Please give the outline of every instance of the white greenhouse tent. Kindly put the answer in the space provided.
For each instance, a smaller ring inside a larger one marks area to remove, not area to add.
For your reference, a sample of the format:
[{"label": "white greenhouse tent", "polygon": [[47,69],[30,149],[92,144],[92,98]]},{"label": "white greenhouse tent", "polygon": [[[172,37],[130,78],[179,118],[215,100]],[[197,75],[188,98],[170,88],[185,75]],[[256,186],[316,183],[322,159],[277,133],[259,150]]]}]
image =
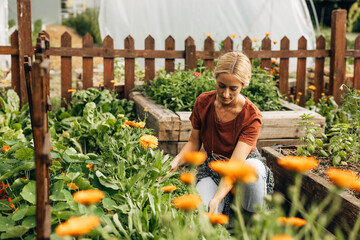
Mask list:
[{"label": "white greenhouse tent", "polygon": [[[271,40],[279,43],[272,45],[272,49],[276,50],[280,49],[280,41],[285,35],[290,41],[290,50],[297,50],[299,37],[304,36],[307,40],[307,49],[314,49],[316,45],[315,33],[308,8],[304,0],[186,0],[101,0],[100,5],[99,23],[102,39],[108,35],[114,39],[114,48],[124,48],[124,40],[129,34],[135,39],[135,49],[144,49],[144,40],[150,34],[155,40],[155,50],[164,50],[165,40],[170,34],[175,40],[175,50],[183,50],[185,40],[189,35],[194,39],[197,49],[201,50],[207,34],[215,41],[215,48],[218,49],[219,43],[228,36],[237,35],[233,40],[235,49],[241,50],[241,42],[248,35],[251,39],[258,38],[259,42],[253,43],[253,47],[261,46],[261,40],[265,37],[265,33],[270,33]],[[290,58],[290,70],[296,69],[296,62]]]},{"label": "white greenhouse tent", "polygon": [[[0,3],[0,46],[8,46],[9,44],[8,22],[8,0],[1,0]],[[10,65],[10,56],[4,55],[0,55],[0,69],[9,69]]]}]

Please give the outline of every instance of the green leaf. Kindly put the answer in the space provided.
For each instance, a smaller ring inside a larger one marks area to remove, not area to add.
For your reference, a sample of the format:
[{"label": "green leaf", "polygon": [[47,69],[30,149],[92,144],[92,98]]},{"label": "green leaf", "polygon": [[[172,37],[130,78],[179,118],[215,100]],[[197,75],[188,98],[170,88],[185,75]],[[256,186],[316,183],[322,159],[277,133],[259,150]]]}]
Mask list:
[{"label": "green leaf", "polygon": [[8,228],[13,226],[15,225],[15,221],[12,220],[11,217],[6,217],[0,216],[0,232],[5,232]]},{"label": "green leaf", "polygon": [[19,238],[25,234],[25,233],[30,229],[24,226],[18,225],[19,226],[10,227],[6,232],[1,235],[1,239],[15,238]]},{"label": "green leaf", "polygon": [[17,150],[14,155],[16,159],[23,160],[28,160],[32,159],[32,158],[34,154],[34,150],[30,148],[22,148],[18,150]]},{"label": "green leaf", "polygon": [[97,178],[98,177],[100,183],[104,186],[108,188],[115,189],[113,190],[118,190],[120,189],[119,185],[115,180],[108,178],[103,174],[99,171],[97,169],[96,174]]},{"label": "green leaf", "polygon": [[36,202],[36,182],[34,181],[30,181],[27,185],[26,184],[20,194],[24,199],[25,200],[31,203],[31,204],[35,204]]},{"label": "green leaf", "polygon": [[67,209],[71,208],[70,207],[68,203],[64,202],[59,202],[57,203],[52,207],[52,211],[61,211]]},{"label": "green leaf", "polygon": [[8,107],[10,111],[19,111],[20,107],[20,101],[19,97],[16,92],[12,89],[9,89],[7,92],[7,107]]},{"label": "green leaf", "polygon": [[104,198],[102,201],[103,207],[108,210],[115,210],[115,206],[117,206],[116,202],[110,198]]},{"label": "green leaf", "polygon": [[36,227],[36,216],[29,216],[25,218],[24,219],[22,223],[22,226],[29,228],[29,229],[32,228]]},{"label": "green leaf", "polygon": [[0,200],[0,211],[7,210],[11,210],[10,203],[9,204],[8,200]]},{"label": "green leaf", "polygon": [[14,221],[18,221],[22,219],[23,219],[26,214],[28,210],[28,205],[24,204],[21,204],[16,212],[15,211],[12,217],[12,218]]}]

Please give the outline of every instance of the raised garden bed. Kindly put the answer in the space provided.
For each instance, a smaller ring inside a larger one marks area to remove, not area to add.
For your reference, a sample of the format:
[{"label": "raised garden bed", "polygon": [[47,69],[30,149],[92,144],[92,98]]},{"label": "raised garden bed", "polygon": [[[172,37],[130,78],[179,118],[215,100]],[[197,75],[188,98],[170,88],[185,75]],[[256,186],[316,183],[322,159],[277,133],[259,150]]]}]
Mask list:
[{"label": "raised garden bed", "polygon": [[[189,118],[191,112],[174,112],[157,103],[153,100],[145,96],[140,92],[132,92],[129,97],[135,102],[137,114],[142,118],[144,118],[145,108],[147,115],[146,127],[154,129],[159,141],[159,148],[165,151],[164,152],[174,156],[180,151],[189,138],[192,127]],[[318,114],[294,104],[283,101],[282,104],[288,110],[282,111],[266,111],[262,112],[263,118],[263,122],[258,141],[256,146],[260,149],[266,146],[271,146],[275,144],[292,145],[299,144],[299,138],[304,136],[303,126],[296,126],[296,124],[302,120],[300,116],[306,113],[311,113],[314,117],[311,121],[320,125],[324,132],[325,126],[325,118]]]},{"label": "raised garden bed", "polygon": [[[332,232],[337,226],[345,233],[354,226],[360,210],[360,199],[345,191],[340,194],[341,200],[341,206],[338,212],[328,227]],[[284,157],[279,151],[271,147],[265,147],[261,149],[263,155],[267,160],[267,164],[274,174],[275,184],[275,190],[286,195],[288,187],[293,184],[294,180],[293,175],[288,171],[281,167],[277,163],[277,159]],[[325,178],[318,175],[313,172],[308,172],[303,176],[301,190],[303,195],[305,195],[308,201],[317,201],[319,202],[323,200],[327,194],[331,185],[330,181]]]}]

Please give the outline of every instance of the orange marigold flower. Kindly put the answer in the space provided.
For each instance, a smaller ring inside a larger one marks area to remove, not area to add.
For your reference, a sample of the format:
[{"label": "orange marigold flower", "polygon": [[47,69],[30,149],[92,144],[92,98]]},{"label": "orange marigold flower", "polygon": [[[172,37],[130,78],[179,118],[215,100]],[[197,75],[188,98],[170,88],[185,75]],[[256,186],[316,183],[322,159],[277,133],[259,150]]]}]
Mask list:
[{"label": "orange marigold flower", "polygon": [[293,240],[293,239],[290,235],[284,234],[279,234],[281,235],[276,235],[270,238],[270,240]]},{"label": "orange marigold flower", "polygon": [[184,173],[180,175],[180,180],[186,184],[190,184],[189,185],[194,182],[196,177],[191,173],[189,171],[188,173]]},{"label": "orange marigold flower", "polygon": [[323,92],[320,94],[323,96],[325,96],[325,93]]},{"label": "orange marigold flower", "polygon": [[89,164],[91,163],[87,164],[86,166],[89,170],[90,172],[91,170],[91,169],[93,165],[94,164]]},{"label": "orange marigold flower", "polygon": [[73,194],[73,198],[75,202],[80,203],[86,205],[90,205],[99,202],[103,199],[105,195],[104,194],[101,190],[95,189],[88,189],[90,190],[85,190],[79,191]]},{"label": "orange marigold flower", "polygon": [[260,40],[258,38],[254,38],[253,41],[256,42]]},{"label": "orange marigold flower", "polygon": [[135,122],[135,127],[140,128],[138,127],[143,128],[145,127],[145,122],[137,122],[136,124]]},{"label": "orange marigold flower", "polygon": [[211,34],[206,34],[206,37],[211,37]]},{"label": "orange marigold flower", "polygon": [[270,36],[270,33],[266,32],[268,33],[265,33],[266,36]]},{"label": "orange marigold flower", "polygon": [[2,152],[4,153],[8,151],[8,149],[9,151],[11,147],[8,145],[3,145],[3,149]]},{"label": "orange marigold flower", "polygon": [[298,102],[299,104],[300,100],[299,97],[298,99],[297,97],[296,102]]},{"label": "orange marigold flower", "polygon": [[6,84],[7,80],[4,79],[0,81],[3,82],[1,83]]},{"label": "orange marigold flower", "polygon": [[271,62],[272,63],[276,64],[278,62],[276,60],[272,59]]},{"label": "orange marigold flower", "polygon": [[298,96],[299,94],[300,96],[304,94],[302,92],[298,92]]},{"label": "orange marigold flower", "polygon": [[176,190],[178,188],[176,186],[172,185],[168,185],[161,188],[161,190],[165,192],[171,192]]},{"label": "orange marigold flower", "polygon": [[65,176],[65,173],[63,172],[62,171],[61,175]]},{"label": "orange marigold flower", "polygon": [[119,114],[118,113],[117,117],[121,118],[126,116],[123,114]]},{"label": "orange marigold flower", "polygon": [[74,183],[68,183],[67,186],[70,190],[77,190],[78,188],[78,186]]},{"label": "orange marigold flower", "polygon": [[324,101],[327,101],[329,99],[325,98],[324,97]]},{"label": "orange marigold flower", "polygon": [[116,84],[116,80],[110,80],[110,83],[114,84],[115,82]]},{"label": "orange marigold flower", "polygon": [[186,163],[188,164],[199,165],[203,163],[206,159],[207,156],[206,155],[204,152],[196,151],[192,151],[184,153],[183,157],[184,157]]},{"label": "orange marigold flower", "polygon": [[289,156],[285,156],[285,157],[278,159],[277,161],[279,165],[287,170],[295,171],[298,172],[302,172],[310,170],[318,166],[318,160],[317,160],[313,157],[290,156]]},{"label": "orange marigold flower", "polygon": [[277,44],[279,42],[277,41],[273,41],[274,44]]},{"label": "orange marigold flower", "polygon": [[158,145],[158,140],[155,136],[149,135],[145,135],[141,137],[140,136],[139,142],[140,140],[140,145],[145,148],[156,148]]},{"label": "orange marigold flower", "polygon": [[18,209],[19,208],[14,208],[16,209],[11,213],[14,214]]},{"label": "orange marigold flower", "polygon": [[84,235],[90,232],[93,228],[97,227],[100,223],[100,219],[98,217],[94,216],[87,216],[85,217],[72,217],[65,222],[57,226],[55,230],[56,234],[61,237],[64,236],[79,236]]},{"label": "orange marigold flower", "polygon": [[145,107],[143,110],[144,111],[146,111],[144,112],[148,111]]},{"label": "orange marigold flower", "polygon": [[316,86],[314,85],[310,85],[309,88],[310,89],[315,91],[316,90]]},{"label": "orange marigold flower", "polygon": [[250,165],[245,163],[245,161],[238,159],[231,159],[227,161],[213,161],[209,163],[209,167],[213,169],[214,171],[219,173],[221,175],[225,176],[224,178],[227,183],[231,185],[236,182],[239,181],[247,183],[252,182],[256,182],[257,180],[257,176],[256,171],[254,167]]},{"label": "orange marigold flower", "polygon": [[76,92],[76,89],[68,89],[67,92],[71,93],[72,92]]},{"label": "orange marigold flower", "polygon": [[177,198],[172,201],[173,206],[179,209],[186,210],[195,210],[200,205],[202,201],[200,196],[199,195],[191,194],[187,194]]},{"label": "orange marigold flower", "polygon": [[301,218],[295,217],[278,217],[278,219],[277,219],[280,223],[284,225],[288,223],[292,226],[295,227],[301,227],[305,225],[306,224],[306,220]]},{"label": "orange marigold flower", "polygon": [[209,212],[205,213],[206,217],[208,217],[211,223],[214,224],[225,224],[229,221],[229,217],[223,214],[216,214],[208,213]]},{"label": "orange marigold flower", "polygon": [[232,34],[231,36],[232,38],[236,38],[238,36],[236,34]]},{"label": "orange marigold flower", "polygon": [[343,169],[339,169],[332,167],[333,168],[329,168],[326,172],[326,174],[330,181],[334,183],[336,185],[343,188],[348,188],[357,192],[360,192],[360,179],[359,175],[355,172],[350,170]]},{"label": "orange marigold flower", "polygon": [[101,86],[103,85],[103,82],[99,82],[98,85]]}]

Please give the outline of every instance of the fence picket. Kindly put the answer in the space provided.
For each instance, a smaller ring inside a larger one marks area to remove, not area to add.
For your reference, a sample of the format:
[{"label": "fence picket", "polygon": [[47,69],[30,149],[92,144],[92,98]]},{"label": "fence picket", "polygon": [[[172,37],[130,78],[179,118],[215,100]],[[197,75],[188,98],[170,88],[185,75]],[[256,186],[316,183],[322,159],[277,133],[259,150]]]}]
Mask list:
[{"label": "fence picket", "polygon": [[[211,37],[207,37],[204,42],[204,50],[207,51],[211,52],[214,51],[214,41]],[[210,71],[212,71],[214,67],[214,59],[204,59],[204,66]]]},{"label": "fence picket", "polygon": [[[93,57],[83,57],[83,69],[82,73],[83,79],[83,88],[86,89],[93,87]],[[88,33],[86,33],[83,38],[83,48],[93,48],[93,37]]]},{"label": "fence picket", "polygon": [[[306,58],[298,58],[297,63],[297,68],[296,87],[296,99],[299,99],[299,105],[301,106],[305,106],[306,88],[305,90],[306,74]],[[299,39],[298,44],[298,49],[307,49],[307,42],[306,38],[303,36]]]},{"label": "fence picket", "polygon": [[[165,58],[165,70],[167,73],[172,72],[175,70],[175,59],[173,58]],[[175,41],[173,37],[172,36],[168,36],[165,41],[165,50],[175,50]]]},{"label": "fence picket", "polygon": [[[18,54],[14,54],[12,55],[11,56],[11,83],[12,89],[14,89],[16,93],[20,96],[20,74],[19,61],[19,56]],[[14,47],[19,48],[18,33],[18,32],[16,29],[11,36],[11,47]]]},{"label": "fence picket", "polygon": [[233,40],[228,36],[223,42],[223,48],[225,52],[232,51],[233,49]]},{"label": "fence picket", "polygon": [[[271,51],[271,41],[269,37],[267,35],[262,41],[261,45],[261,49],[265,51]],[[261,68],[266,70],[269,71],[271,66],[271,58],[262,58],[261,61]]]},{"label": "fence picket", "polygon": [[[289,71],[289,58],[280,58],[279,70],[279,89],[280,93],[284,95],[289,96]],[[286,36],[282,38],[280,44],[280,49],[286,51],[288,51],[290,45],[289,40]]]},{"label": "fence picket", "polygon": [[[155,59],[153,58],[145,58],[145,80],[148,84],[150,81],[150,80],[154,79],[155,75]],[[145,49],[148,50],[155,50],[155,42],[154,38],[150,35],[145,39]]]},{"label": "fence picket", "polygon": [[[246,55],[249,57],[246,53],[246,51],[251,51],[252,49],[252,40],[247,36],[243,39],[242,44],[242,51],[245,52],[245,56]],[[252,60],[253,59],[249,58],[250,59],[251,62]]]},{"label": "fence picket", "polygon": [[[104,66],[104,70],[103,74],[104,78],[104,88],[107,89],[113,89],[114,85],[115,84],[110,81],[113,80],[114,80],[114,57],[104,57],[104,61],[103,62]],[[114,47],[114,43],[113,39],[109,36],[106,36],[103,42],[103,47],[105,52],[110,52],[112,51]]]},{"label": "fence picket", "polygon": [[[315,59],[315,69],[314,80],[316,89],[314,98],[316,103],[318,102],[321,97],[322,92],[323,94],[324,88],[324,63],[325,59],[324,57],[320,57]],[[326,40],[325,39],[322,35],[318,37],[316,43],[316,49],[325,49]]]},{"label": "fence picket", "polygon": [[[135,86],[135,58],[125,58],[125,78],[124,95],[127,99],[128,97],[130,92]],[[133,50],[134,48],[134,40],[129,34],[128,37],[125,38],[124,43],[125,49],[129,50]]]},{"label": "fence picket", "polygon": [[196,68],[196,49],[194,40],[189,36],[185,41],[185,70],[191,70]]},{"label": "fence picket", "polygon": [[[354,77],[353,81],[354,81],[353,85],[354,88],[360,90],[360,57],[356,57],[354,60]],[[355,44],[354,49],[359,51],[360,47],[360,35],[356,37]]]},{"label": "fence picket", "polygon": [[[70,56],[62,56],[61,59],[61,97],[62,101],[61,105],[64,106],[71,101],[71,92],[67,91],[72,88],[72,57]],[[71,35],[67,32],[65,32],[61,37],[61,47],[71,47]]]}]

